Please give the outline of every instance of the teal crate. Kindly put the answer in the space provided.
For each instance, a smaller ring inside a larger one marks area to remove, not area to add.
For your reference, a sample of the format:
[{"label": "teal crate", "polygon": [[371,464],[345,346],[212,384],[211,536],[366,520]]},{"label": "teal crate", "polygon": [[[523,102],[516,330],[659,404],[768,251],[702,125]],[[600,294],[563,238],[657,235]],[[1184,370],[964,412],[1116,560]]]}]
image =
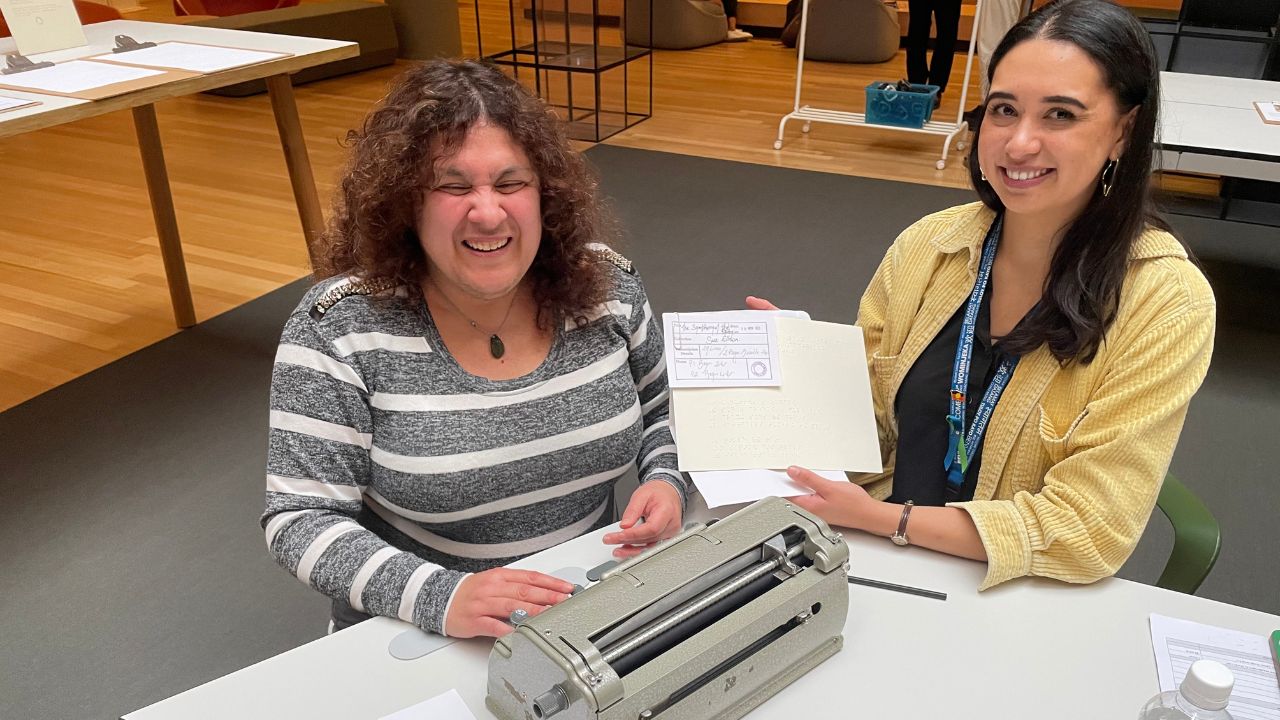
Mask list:
[{"label": "teal crate", "polygon": [[874,82],[866,86],[866,123],[919,129],[930,120],[934,105],[934,99],[939,91],[939,86],[923,84],[912,84],[910,92],[898,90],[892,87],[885,89],[879,88],[884,82]]}]

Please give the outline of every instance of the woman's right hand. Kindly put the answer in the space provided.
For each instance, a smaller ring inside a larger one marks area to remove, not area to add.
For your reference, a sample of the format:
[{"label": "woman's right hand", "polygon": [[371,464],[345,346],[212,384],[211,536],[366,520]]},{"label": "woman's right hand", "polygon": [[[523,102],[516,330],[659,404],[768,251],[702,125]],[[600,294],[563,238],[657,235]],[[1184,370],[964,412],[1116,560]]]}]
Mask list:
[{"label": "woman's right hand", "polygon": [[533,616],[569,597],[573,590],[573,585],[561,579],[535,571],[510,569],[501,567],[466,576],[457,588],[444,623],[445,634],[451,637],[464,638],[480,636],[502,637],[513,630],[507,619],[518,608]]},{"label": "woman's right hand", "polygon": [[748,310],[766,310],[775,311],[780,309],[769,301],[765,299],[752,296],[747,296],[745,303]]}]

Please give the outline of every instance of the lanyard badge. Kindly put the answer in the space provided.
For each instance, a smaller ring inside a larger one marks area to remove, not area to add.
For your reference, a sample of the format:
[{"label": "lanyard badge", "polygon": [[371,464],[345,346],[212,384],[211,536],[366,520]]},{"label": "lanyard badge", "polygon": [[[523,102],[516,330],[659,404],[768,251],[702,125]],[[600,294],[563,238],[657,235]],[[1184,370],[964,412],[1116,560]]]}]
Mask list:
[{"label": "lanyard badge", "polygon": [[985,240],[978,275],[966,306],[954,361],[950,394],[950,412],[946,418],[949,431],[948,447],[943,467],[947,470],[947,484],[950,495],[958,496],[964,482],[964,477],[970,463],[970,454],[980,444],[998,399],[1007,385],[1018,362],[1018,357],[1004,357],[984,394],[971,426],[966,430],[966,400],[975,331],[982,300],[988,286],[1002,227],[1002,215],[994,221]]}]

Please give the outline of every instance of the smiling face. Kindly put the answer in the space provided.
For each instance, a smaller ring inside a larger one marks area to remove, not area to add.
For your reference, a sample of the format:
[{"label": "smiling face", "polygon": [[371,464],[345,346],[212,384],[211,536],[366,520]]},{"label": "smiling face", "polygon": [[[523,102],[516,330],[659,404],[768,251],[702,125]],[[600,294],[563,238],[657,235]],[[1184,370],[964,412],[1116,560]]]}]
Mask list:
[{"label": "smiling face", "polygon": [[542,227],[538,178],[527,155],[506,130],[482,122],[471,128],[456,153],[435,159],[431,186],[425,190],[415,226],[425,254],[430,278],[452,298],[464,294],[478,300],[497,300],[514,291],[532,264],[540,244]]},{"label": "smiling face", "polygon": [[1010,213],[1037,217],[1061,227],[1078,215],[1097,189],[1104,163],[1123,154],[1125,135],[1134,112],[1122,113],[1096,61],[1072,43],[1034,38],[1015,45],[996,66],[978,140],[978,155],[983,174]]}]

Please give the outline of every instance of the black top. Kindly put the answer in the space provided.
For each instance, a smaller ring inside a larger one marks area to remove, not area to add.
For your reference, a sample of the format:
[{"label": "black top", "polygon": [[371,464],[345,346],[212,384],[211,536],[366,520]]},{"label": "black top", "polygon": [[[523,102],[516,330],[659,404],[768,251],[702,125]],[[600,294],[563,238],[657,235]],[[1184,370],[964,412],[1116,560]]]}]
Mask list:
[{"label": "black top", "polygon": [[[968,298],[959,308],[919,357],[904,378],[895,400],[898,428],[898,444],[891,502],[901,503],[912,499],[917,506],[941,506],[947,502],[972,500],[981,464],[983,443],[968,449],[970,461],[959,497],[948,497],[945,457],[948,448],[949,428],[946,418],[950,411],[950,388],[953,365]],[[994,291],[994,278],[987,286],[977,319],[966,398],[966,429],[970,427],[985,391],[992,379],[1003,355],[991,340],[990,299]]]}]

